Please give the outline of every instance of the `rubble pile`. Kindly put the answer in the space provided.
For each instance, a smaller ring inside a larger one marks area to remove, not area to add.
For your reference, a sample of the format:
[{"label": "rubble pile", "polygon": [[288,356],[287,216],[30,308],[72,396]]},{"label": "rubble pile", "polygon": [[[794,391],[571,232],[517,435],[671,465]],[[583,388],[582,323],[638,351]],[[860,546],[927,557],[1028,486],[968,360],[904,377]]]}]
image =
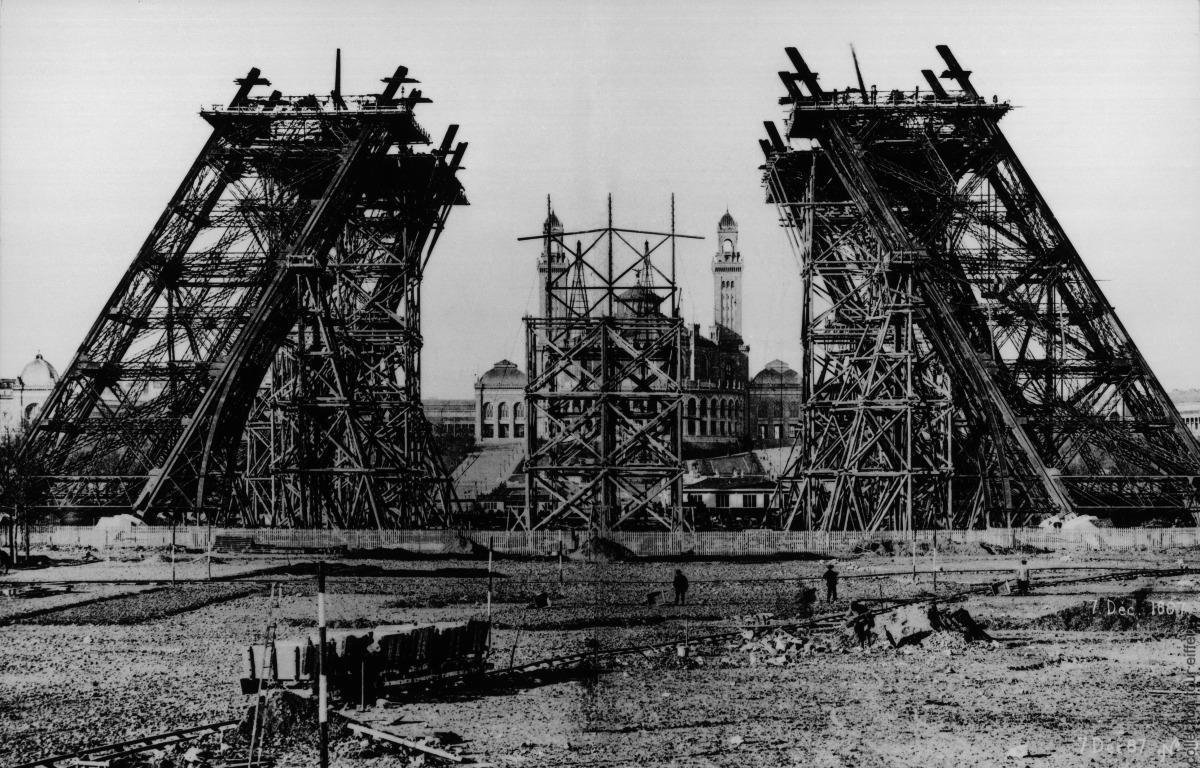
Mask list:
[{"label": "rubble pile", "polygon": [[158,749],[149,750],[126,757],[121,764],[127,766],[137,766],[147,768],[175,768],[180,765],[189,768],[206,768],[210,766],[224,764],[230,752],[230,744],[224,739],[224,735],[214,734],[180,743],[168,745]]},{"label": "rubble pile", "polygon": [[[871,615],[863,611],[851,623],[846,634],[865,644],[884,643],[891,647],[921,644],[935,634],[952,634],[960,636],[965,643],[993,640],[963,607],[948,613],[940,610],[934,601],[901,606],[882,614]],[[947,642],[943,638],[934,642]]]},{"label": "rubble pile", "polygon": [[783,667],[799,663],[802,659],[818,654],[846,652],[846,646],[834,635],[805,635],[778,628],[761,631],[749,629],[743,630],[739,638],[728,642],[725,647],[726,652],[716,660],[726,666],[753,666],[764,664]]},{"label": "rubble pile", "polygon": [[637,554],[623,545],[609,539],[597,536],[587,539],[575,550],[568,553],[567,557],[573,560],[591,562],[624,562],[635,561],[639,559]]},{"label": "rubble pile", "polygon": [[[257,702],[248,707],[237,730],[239,737],[248,743],[252,737],[256,743],[260,741],[266,744],[292,743],[315,744],[317,731],[317,703],[313,697],[289,690],[273,689],[265,692],[262,701],[262,710],[260,715]],[[335,726],[331,731],[340,732]]]}]

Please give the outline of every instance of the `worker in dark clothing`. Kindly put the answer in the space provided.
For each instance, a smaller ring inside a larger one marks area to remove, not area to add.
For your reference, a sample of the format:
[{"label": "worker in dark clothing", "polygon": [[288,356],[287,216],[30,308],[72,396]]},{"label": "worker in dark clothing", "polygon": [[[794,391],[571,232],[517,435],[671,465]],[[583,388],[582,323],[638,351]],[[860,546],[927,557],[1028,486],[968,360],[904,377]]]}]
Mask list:
[{"label": "worker in dark clothing", "polygon": [[823,576],[826,583],[827,591],[827,602],[831,603],[837,600],[837,589],[839,574],[834,568],[833,564],[829,564],[826,571]]},{"label": "worker in dark clothing", "polygon": [[873,644],[875,623],[873,615],[866,606],[855,601],[851,601],[850,608],[852,616],[851,623],[861,648],[865,648]]},{"label": "worker in dark clothing", "polygon": [[817,593],[816,589],[801,582],[797,595],[798,609],[800,617],[807,617],[812,615],[813,611],[813,607],[817,601]]},{"label": "worker in dark clothing", "polygon": [[674,593],[674,603],[677,605],[682,605],[686,603],[686,595],[689,587],[689,583],[687,578],[680,569],[676,569],[673,581]]},{"label": "worker in dark clothing", "polygon": [[1030,570],[1027,564],[1027,560],[1022,559],[1021,563],[1016,572],[1016,592],[1019,594],[1028,594],[1030,590]]}]

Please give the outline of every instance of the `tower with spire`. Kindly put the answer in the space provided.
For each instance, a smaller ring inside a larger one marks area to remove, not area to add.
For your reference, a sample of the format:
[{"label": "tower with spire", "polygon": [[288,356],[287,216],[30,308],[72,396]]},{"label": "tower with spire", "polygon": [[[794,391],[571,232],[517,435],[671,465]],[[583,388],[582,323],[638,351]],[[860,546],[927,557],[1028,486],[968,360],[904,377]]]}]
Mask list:
[{"label": "tower with spire", "polygon": [[719,344],[723,338],[731,334],[740,340],[742,332],[742,261],[738,246],[738,225],[727,209],[717,225],[718,248],[712,263],[712,271],[714,283],[714,325],[711,338]]},{"label": "tower with spire", "polygon": [[561,222],[552,209],[548,207],[546,219],[543,226],[543,233],[551,236],[538,260],[538,280],[537,293],[539,297],[539,317],[549,317],[548,296],[545,288],[548,278],[556,282],[567,269],[567,260],[565,251],[561,241],[561,236],[565,230]]}]

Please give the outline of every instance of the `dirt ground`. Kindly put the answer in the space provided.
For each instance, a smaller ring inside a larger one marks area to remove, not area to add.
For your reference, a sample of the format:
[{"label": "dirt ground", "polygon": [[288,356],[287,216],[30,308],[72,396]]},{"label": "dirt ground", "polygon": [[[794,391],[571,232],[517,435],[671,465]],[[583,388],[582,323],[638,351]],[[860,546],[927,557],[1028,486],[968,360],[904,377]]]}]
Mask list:
[{"label": "dirt ground", "polygon": [[[502,560],[495,562],[492,665],[502,667],[585,650],[672,642],[687,643],[687,659],[672,649],[622,656],[569,679],[528,680],[505,688],[417,695],[365,714],[415,737],[453,731],[474,758],[500,766],[776,766],[1043,766],[1184,765],[1200,725],[1195,696],[1180,694],[1197,668],[1188,664],[1182,635],[1147,621],[1117,632],[1035,629],[1038,618],[1080,606],[1102,613],[1126,606],[1139,588],[1174,610],[1197,610],[1197,575],[1039,588],[1032,595],[972,597],[963,604],[997,642],[944,647],[870,648],[820,639],[824,649],[777,666],[724,642],[696,642],[698,636],[795,618],[800,579],[818,579],[822,562],[567,563]],[[264,581],[253,593],[182,582],[175,584],[76,584],[70,593],[0,597],[0,764],[9,765],[55,753],[242,715],[248,702],[237,688],[244,649],[262,636],[273,607]],[[483,617],[486,613],[487,564],[480,561],[373,561],[338,561],[329,580],[328,618],[334,627]],[[214,566],[213,576],[277,580],[284,590],[276,616],[283,638],[315,625],[314,579],[286,560],[244,556]],[[913,583],[911,559],[864,554],[837,562],[842,578],[837,611],[856,601],[911,597],[933,589],[929,574]],[[1031,556],[1035,579],[1083,578],[1091,567],[1200,567],[1200,553],[1175,551]],[[24,581],[171,579],[159,552],[122,562],[96,562],[14,573],[0,583]],[[1001,579],[1017,558],[981,553],[939,557],[938,593],[943,597],[965,585]],[[336,766],[406,765],[410,760],[342,743],[335,752]],[[692,581],[687,606],[670,605],[670,579],[678,566]],[[277,765],[311,765],[312,752],[300,747],[277,754]],[[538,593],[550,598],[549,608],[528,607]],[[922,571],[934,566],[927,554],[916,563]],[[183,579],[207,575],[194,565]]]}]

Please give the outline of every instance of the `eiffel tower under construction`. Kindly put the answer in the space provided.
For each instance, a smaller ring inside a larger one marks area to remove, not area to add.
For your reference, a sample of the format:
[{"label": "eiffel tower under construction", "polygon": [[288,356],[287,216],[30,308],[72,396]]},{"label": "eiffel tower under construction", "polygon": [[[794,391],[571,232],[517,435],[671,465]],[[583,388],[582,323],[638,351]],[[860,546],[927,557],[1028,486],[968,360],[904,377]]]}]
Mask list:
[{"label": "eiffel tower under construction", "polygon": [[843,90],[825,90],[795,48],[785,50],[794,69],[778,73],[786,89],[786,133],[766,122],[764,184],[802,264],[801,429],[779,486],[780,524],[786,529],[845,530],[952,528],[1026,524],[1038,513],[1089,513],[1127,522],[1188,517],[1197,507],[1200,448],[997,125],[1011,105],[981,98],[947,46],[938,46],[945,71],[923,70],[927,89],[868,91],[862,80]]},{"label": "eiffel tower under construction", "polygon": [[384,528],[452,524],[453,494],[421,407],[420,280],[453,205],[467,203],[457,174],[466,146],[455,142],[455,125],[435,147],[413,116],[416,106],[427,101],[401,66],[376,95],[342,96],[339,53],[334,90],[327,96],[252,95],[253,88],[271,85],[252,68],[230,102],[200,112],[213,131],[25,437],[21,457],[39,468],[41,511],[70,522],[128,510],[158,522],[327,527]]}]

